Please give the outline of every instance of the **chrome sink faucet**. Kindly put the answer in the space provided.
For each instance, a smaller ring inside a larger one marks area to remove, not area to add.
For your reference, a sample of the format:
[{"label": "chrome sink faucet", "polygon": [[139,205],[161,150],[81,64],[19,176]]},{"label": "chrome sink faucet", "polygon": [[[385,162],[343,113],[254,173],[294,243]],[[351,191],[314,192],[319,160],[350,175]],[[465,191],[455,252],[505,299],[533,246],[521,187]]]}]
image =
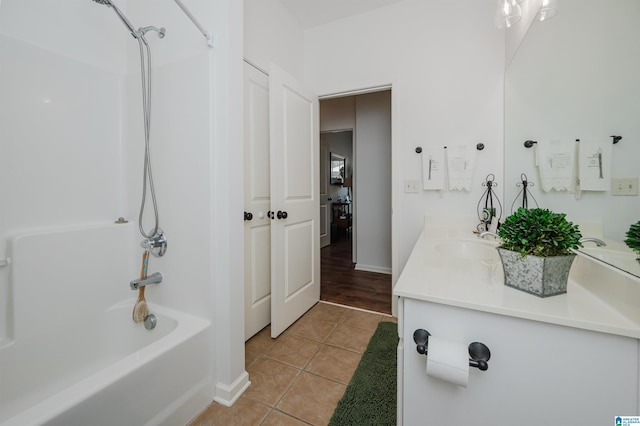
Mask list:
[{"label": "chrome sink faucet", "polygon": [[161,283],[163,278],[161,272],[157,272],[143,278],[136,279],[130,282],[130,286],[131,290],[136,290],[144,286],[151,284],[157,284]]},{"label": "chrome sink faucet", "polygon": [[594,242],[595,243],[597,247],[602,247],[606,246],[606,243],[603,241],[597,238],[590,237],[586,237],[579,240],[580,243],[590,242]]},{"label": "chrome sink faucet", "polygon": [[481,232],[478,236],[478,238],[483,238],[488,235],[491,236],[495,237],[497,239],[501,238],[496,233],[488,231],[483,231],[485,232]]}]

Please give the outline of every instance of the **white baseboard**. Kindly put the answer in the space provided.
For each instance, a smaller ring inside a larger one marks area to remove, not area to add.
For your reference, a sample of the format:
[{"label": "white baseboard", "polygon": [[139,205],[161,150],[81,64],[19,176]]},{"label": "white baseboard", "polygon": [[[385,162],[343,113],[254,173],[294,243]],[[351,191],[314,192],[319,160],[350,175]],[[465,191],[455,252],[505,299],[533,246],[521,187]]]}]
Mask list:
[{"label": "white baseboard", "polygon": [[249,376],[245,370],[230,386],[219,382],[216,386],[216,394],[214,401],[228,407],[232,406],[235,402],[250,385]]},{"label": "white baseboard", "polygon": [[166,426],[187,424],[210,405],[213,398],[213,386],[207,378],[184,395],[179,399],[170,404],[150,421],[145,424],[150,425]]},{"label": "white baseboard", "polygon": [[380,273],[391,275],[393,273],[392,272],[391,268],[387,267],[373,266],[375,265],[368,265],[356,264],[355,268],[354,269],[356,270]]}]

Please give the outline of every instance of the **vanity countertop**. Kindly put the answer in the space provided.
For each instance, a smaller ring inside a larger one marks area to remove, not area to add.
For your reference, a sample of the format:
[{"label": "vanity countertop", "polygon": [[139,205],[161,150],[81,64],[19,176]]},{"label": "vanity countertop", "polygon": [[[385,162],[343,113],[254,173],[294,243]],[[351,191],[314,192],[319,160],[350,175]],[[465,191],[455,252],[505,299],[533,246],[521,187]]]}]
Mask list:
[{"label": "vanity countertop", "polygon": [[[630,296],[629,292],[612,290],[611,299],[618,298],[614,303],[609,303],[590,290],[595,284],[585,285],[576,281],[586,274],[571,273],[566,294],[542,298],[503,285],[502,265],[498,262],[492,267],[478,260],[460,257],[453,253],[442,250],[442,243],[463,244],[467,242],[473,247],[487,243],[492,250],[496,245],[479,239],[470,232],[463,236],[440,235],[425,230],[419,238],[394,288],[394,295],[409,298],[497,314],[629,337],[640,338],[640,300]],[[590,267],[588,259],[577,258],[572,268]],[[597,282],[597,286],[608,286],[608,282]],[[637,296],[638,292],[634,288],[632,296]]]}]

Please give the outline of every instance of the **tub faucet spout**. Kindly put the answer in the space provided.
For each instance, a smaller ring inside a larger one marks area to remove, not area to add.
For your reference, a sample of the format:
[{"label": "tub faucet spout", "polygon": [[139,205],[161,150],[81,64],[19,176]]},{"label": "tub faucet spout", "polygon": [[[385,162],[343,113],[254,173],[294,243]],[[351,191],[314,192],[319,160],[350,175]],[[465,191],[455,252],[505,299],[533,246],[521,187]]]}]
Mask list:
[{"label": "tub faucet spout", "polygon": [[163,278],[161,272],[157,272],[143,278],[136,279],[130,282],[130,286],[131,290],[136,290],[144,286],[151,284],[157,284],[161,283]]},{"label": "tub faucet spout", "polygon": [[594,242],[595,243],[597,247],[601,247],[606,246],[606,243],[603,241],[597,238],[590,237],[586,237],[579,240],[580,243],[590,242]]}]

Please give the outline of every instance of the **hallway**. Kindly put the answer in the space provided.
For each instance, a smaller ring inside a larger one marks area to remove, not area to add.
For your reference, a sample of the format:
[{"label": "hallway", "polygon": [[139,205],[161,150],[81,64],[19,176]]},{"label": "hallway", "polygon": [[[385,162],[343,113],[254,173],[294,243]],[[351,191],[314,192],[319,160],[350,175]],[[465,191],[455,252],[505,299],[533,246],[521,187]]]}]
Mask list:
[{"label": "hallway", "polygon": [[392,290],[391,275],[386,274],[355,270],[352,260],[350,239],[343,237],[338,239],[330,245],[321,249],[321,300],[386,314],[391,314],[391,300]]}]

